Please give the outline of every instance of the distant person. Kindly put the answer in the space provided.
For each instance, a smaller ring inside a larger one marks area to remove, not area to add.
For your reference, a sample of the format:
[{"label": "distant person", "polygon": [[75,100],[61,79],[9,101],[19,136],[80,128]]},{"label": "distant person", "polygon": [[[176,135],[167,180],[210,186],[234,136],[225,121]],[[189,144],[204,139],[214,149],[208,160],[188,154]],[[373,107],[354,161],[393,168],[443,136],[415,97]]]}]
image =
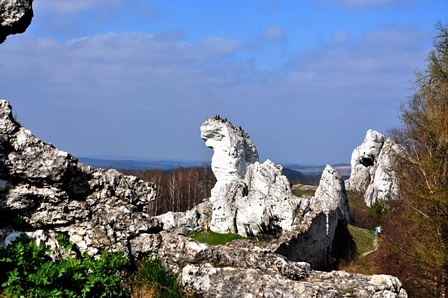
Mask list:
[{"label": "distant person", "polygon": [[378,226],[374,228],[375,235],[377,235],[381,233],[381,226]]},{"label": "distant person", "polygon": [[203,225],[204,227],[204,231],[206,231],[207,232],[209,228],[209,224],[208,221],[205,221]]},{"label": "distant person", "polygon": [[309,213],[307,212],[311,212],[311,209],[308,205],[304,207],[306,208],[303,209],[304,214]]}]

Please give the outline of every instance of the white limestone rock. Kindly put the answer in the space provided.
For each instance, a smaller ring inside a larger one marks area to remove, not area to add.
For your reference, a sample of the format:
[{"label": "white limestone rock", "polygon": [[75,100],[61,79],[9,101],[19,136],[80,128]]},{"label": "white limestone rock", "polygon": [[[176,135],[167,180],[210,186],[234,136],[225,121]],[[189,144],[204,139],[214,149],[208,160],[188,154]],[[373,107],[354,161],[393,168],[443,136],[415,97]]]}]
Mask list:
[{"label": "white limestone rock", "polygon": [[215,116],[204,122],[201,127],[201,137],[207,146],[214,150],[211,166],[216,177],[217,182],[211,192],[212,213],[210,227],[213,231],[221,233],[237,233],[244,236],[279,232],[290,230],[300,201],[293,196],[287,178],[281,174],[282,167],[274,164],[272,161],[268,160],[261,164],[258,161],[258,153],[254,144],[250,141],[249,136],[242,128],[234,125],[225,119]]},{"label": "white limestone rock", "polygon": [[349,297],[345,295],[350,291],[350,297],[389,297],[406,298],[407,294],[401,283],[396,277],[385,275],[364,275],[337,271],[325,272],[312,270],[309,263],[292,261],[280,255],[246,240],[234,241],[225,245],[209,246],[191,239],[177,235],[163,233],[158,256],[169,270],[179,275],[179,282],[186,296],[213,297],[333,297]]},{"label": "white limestone rock", "polygon": [[314,196],[310,201],[310,206],[311,210],[317,211],[330,210],[337,210],[339,219],[346,222],[350,222],[350,209],[348,201],[346,194],[344,181],[337,171],[331,165],[327,165],[323,172],[317,189]]},{"label": "white limestone rock", "polygon": [[236,201],[236,221],[237,229],[241,235],[256,235],[260,231],[270,234],[277,234],[283,231],[287,231],[291,230],[300,200],[292,195],[289,182],[286,177],[281,174],[282,168],[280,165],[275,165],[271,160],[267,160],[262,164],[257,162],[249,166],[245,177],[248,193],[244,198]]},{"label": "white limestone rock", "polygon": [[[313,197],[303,197],[300,207],[303,211],[299,213],[293,226],[292,230],[282,234],[278,239],[274,239],[268,246],[270,250],[284,256],[293,261],[304,261],[309,263],[313,269],[321,270],[328,268],[328,261],[331,257],[332,246],[335,236],[336,229],[340,221],[349,222],[350,218],[349,205],[345,191],[344,181],[336,170],[332,166],[327,165],[322,174],[321,179]],[[307,211],[303,210],[308,206]]]},{"label": "white limestone rock", "polygon": [[29,130],[21,126],[14,118],[10,104],[5,100],[0,100],[0,157],[3,165],[0,169],[0,213],[8,222],[18,215],[22,217],[24,232],[45,228],[48,233],[66,233],[73,242],[77,244],[81,251],[94,255],[105,250],[114,251],[122,251],[129,255],[129,240],[143,233],[154,233],[161,230],[161,223],[146,213],[146,206],[156,198],[156,186],[149,182],[145,182],[133,176],[124,175],[113,169],[106,170],[93,168],[80,164],[74,156],[58,149],[34,136]]},{"label": "white limestone rock", "polygon": [[367,131],[364,141],[361,145],[354,149],[351,159],[351,175],[349,179],[345,181],[346,190],[358,191],[364,193],[364,198],[367,205],[371,206],[378,201],[384,201],[396,198],[398,190],[394,172],[392,167],[395,155],[400,155],[402,151],[399,145],[394,142],[391,138],[386,138],[383,134],[371,129]]},{"label": "white limestone rock", "polygon": [[214,150],[211,166],[217,180],[220,181],[231,180],[235,178],[243,179],[248,165],[258,161],[258,153],[254,144],[250,141],[249,136],[242,128],[234,125],[225,119],[221,119],[218,115],[210,118],[201,125],[201,137],[205,142],[206,146]]}]

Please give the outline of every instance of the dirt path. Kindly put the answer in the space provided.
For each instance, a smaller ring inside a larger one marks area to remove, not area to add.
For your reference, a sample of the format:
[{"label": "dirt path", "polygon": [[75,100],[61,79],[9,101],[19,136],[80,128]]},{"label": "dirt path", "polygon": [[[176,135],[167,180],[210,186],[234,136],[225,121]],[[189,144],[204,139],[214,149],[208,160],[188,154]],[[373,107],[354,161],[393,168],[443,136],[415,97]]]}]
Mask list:
[{"label": "dirt path", "polygon": [[360,257],[364,257],[378,250],[378,235],[375,235],[374,241],[373,244],[373,250],[368,251],[363,253]]}]

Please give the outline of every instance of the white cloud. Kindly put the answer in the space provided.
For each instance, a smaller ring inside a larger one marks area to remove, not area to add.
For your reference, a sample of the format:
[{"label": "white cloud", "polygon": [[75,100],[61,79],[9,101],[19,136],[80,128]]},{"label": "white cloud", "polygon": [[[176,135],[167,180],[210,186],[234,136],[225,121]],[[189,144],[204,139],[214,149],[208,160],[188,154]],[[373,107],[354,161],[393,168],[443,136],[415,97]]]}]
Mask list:
[{"label": "white cloud", "polygon": [[[11,100],[17,98],[23,108],[21,117],[34,133],[56,144],[63,143],[62,149],[77,154],[86,152],[101,153],[106,143],[116,151],[143,156],[162,156],[180,144],[197,141],[200,151],[203,146],[198,135],[198,128],[205,119],[219,113],[248,130],[260,151],[268,158],[273,158],[277,149],[292,151],[286,158],[292,161],[298,153],[290,147],[302,148],[301,142],[317,142],[314,149],[309,149],[309,155],[329,147],[365,128],[381,129],[393,120],[385,120],[386,115],[395,114],[394,109],[406,91],[406,82],[412,78],[413,71],[423,60],[431,43],[427,33],[411,28],[387,27],[356,38],[343,32],[335,35],[331,42],[293,55],[289,64],[262,72],[256,68],[257,52],[246,50],[244,40],[213,36],[198,42],[185,42],[181,31],[160,34],[147,34],[134,32],[102,34],[60,42],[50,39],[32,39],[30,34],[11,40],[0,47],[0,69],[9,70],[0,73],[1,96]],[[67,134],[74,126],[80,137],[66,136],[63,142],[52,134]],[[353,148],[344,141],[345,151],[350,153]],[[301,136],[308,133],[310,137],[302,141]],[[152,152],[156,146],[159,150],[157,154]],[[240,59],[242,51],[247,59]],[[265,152],[263,148],[270,148],[271,152]]]},{"label": "white cloud", "polygon": [[407,5],[411,4],[416,1],[414,0],[341,0],[341,1],[344,5],[356,7],[375,7],[392,6]]},{"label": "white cloud", "polygon": [[321,48],[308,51],[301,55],[292,61],[293,68],[300,68],[305,67],[310,69],[333,70],[355,74],[360,72],[391,71],[397,72],[408,71],[410,67],[420,64],[423,61],[416,61],[415,57],[421,57],[422,53],[427,53],[430,37],[427,32],[415,28],[387,27],[366,34],[357,38],[351,37],[344,32],[335,35],[329,44],[323,44]]},{"label": "white cloud", "polygon": [[56,13],[60,13],[64,14],[75,13],[84,11],[100,7],[104,8],[113,7],[117,7],[124,3],[124,0],[79,0],[75,1],[69,0],[43,0],[39,1],[35,1],[33,4],[33,9],[39,11],[39,10],[46,11],[52,11]]},{"label": "white cloud", "polygon": [[284,42],[286,39],[286,35],[283,27],[281,26],[271,26],[263,32],[260,36],[260,40],[264,42]]}]

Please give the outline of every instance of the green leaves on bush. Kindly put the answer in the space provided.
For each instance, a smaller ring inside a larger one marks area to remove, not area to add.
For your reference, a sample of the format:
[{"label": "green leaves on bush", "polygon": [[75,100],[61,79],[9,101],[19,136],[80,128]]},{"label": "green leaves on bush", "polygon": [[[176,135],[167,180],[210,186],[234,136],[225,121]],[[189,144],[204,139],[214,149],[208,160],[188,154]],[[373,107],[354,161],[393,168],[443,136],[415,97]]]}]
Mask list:
[{"label": "green leaves on bush", "polygon": [[[49,254],[51,248],[38,246],[35,241],[23,234],[10,245],[0,249],[0,267],[4,270],[0,275],[0,281],[6,295],[14,297],[127,297],[130,293],[119,286],[120,277],[117,273],[127,265],[127,260],[121,252],[112,254],[104,252],[98,260],[85,253],[81,258],[74,258],[69,256],[64,260],[54,263]],[[70,252],[73,245],[65,236],[58,236],[56,240]]]}]

